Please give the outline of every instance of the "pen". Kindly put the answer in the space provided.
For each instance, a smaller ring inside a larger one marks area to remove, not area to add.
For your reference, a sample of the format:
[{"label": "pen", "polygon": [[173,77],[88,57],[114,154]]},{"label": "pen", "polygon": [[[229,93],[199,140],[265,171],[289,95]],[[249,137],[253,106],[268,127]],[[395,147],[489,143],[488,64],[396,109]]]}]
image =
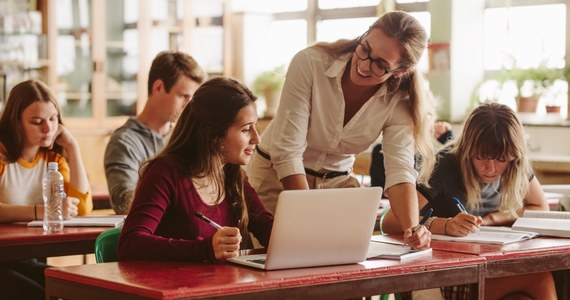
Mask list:
[{"label": "pen", "polygon": [[195,212],[195,216],[199,218],[209,224],[213,227],[219,230],[220,229],[224,228],[223,227],[210,219],[202,214],[197,212]]},{"label": "pen", "polygon": [[418,229],[419,229],[421,225],[425,224],[427,221],[431,216],[433,212],[433,208],[430,208],[425,214],[420,221],[417,226],[416,226],[411,230],[414,232]]},{"label": "pen", "polygon": [[462,212],[466,212],[466,209],[465,208],[460,201],[456,196],[452,196],[452,198],[455,202],[457,206],[460,210]]}]

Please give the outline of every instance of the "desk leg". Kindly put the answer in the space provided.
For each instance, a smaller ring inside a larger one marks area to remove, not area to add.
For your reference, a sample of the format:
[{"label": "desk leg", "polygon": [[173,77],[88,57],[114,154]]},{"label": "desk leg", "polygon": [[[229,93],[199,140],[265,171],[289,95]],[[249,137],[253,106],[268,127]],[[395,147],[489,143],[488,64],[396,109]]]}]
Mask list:
[{"label": "desk leg", "polygon": [[478,282],[471,284],[470,284],[471,298],[473,300],[483,300],[485,295],[485,278],[486,268],[485,266],[481,266],[477,269],[479,269],[478,274]]},{"label": "desk leg", "polygon": [[553,278],[555,282],[558,300],[570,300],[570,269],[566,269],[568,270],[562,270],[554,271],[552,272]]}]

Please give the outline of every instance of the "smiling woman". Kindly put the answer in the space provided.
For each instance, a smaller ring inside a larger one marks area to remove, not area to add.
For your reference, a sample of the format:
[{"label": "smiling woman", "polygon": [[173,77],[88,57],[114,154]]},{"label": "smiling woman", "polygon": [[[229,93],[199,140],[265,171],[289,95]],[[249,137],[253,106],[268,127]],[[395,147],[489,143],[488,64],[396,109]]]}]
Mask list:
[{"label": "smiling woman", "polygon": [[[397,211],[403,227],[407,229],[405,236],[407,242],[417,248],[425,248],[429,243],[429,235],[425,227],[412,232],[412,228],[418,224],[415,188],[416,179],[422,182],[427,179],[432,168],[434,159],[430,129],[433,123],[433,107],[423,88],[423,79],[416,67],[427,46],[427,33],[415,18],[401,10],[384,14],[373,22],[361,37],[349,40],[340,40],[330,43],[320,43],[298,52],[289,65],[277,114],[263,133],[259,147],[247,169],[252,185],[270,210],[275,211],[278,194],[284,189],[334,188],[359,186],[359,182],[352,174],[355,153],[363,152],[382,135],[386,146],[385,151],[387,159],[387,193],[391,199],[399,199],[391,204]],[[414,168],[414,152],[420,153],[428,159],[423,160],[419,179]]]}]

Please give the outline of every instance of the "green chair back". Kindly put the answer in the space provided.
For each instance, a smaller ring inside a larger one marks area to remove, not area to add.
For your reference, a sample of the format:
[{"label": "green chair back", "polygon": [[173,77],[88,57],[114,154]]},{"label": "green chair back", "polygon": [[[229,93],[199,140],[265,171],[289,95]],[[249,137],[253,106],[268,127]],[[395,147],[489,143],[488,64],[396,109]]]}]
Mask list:
[{"label": "green chair back", "polygon": [[117,252],[119,238],[122,228],[123,227],[119,227],[104,231],[98,236],[95,242],[95,257],[97,263],[109,262],[113,262],[118,261],[118,257]]}]

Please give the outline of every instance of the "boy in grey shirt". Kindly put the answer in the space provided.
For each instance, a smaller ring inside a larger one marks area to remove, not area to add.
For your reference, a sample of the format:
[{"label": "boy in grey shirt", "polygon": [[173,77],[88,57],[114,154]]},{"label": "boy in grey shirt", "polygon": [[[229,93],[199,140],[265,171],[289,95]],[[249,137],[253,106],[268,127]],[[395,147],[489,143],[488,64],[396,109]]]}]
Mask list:
[{"label": "boy in grey shirt", "polygon": [[111,199],[111,205],[117,214],[127,214],[130,208],[133,196],[139,176],[138,172],[142,163],[157,153],[165,143],[167,136],[184,107],[191,99],[193,94],[200,84],[205,81],[207,75],[192,57],[184,53],[175,51],[165,51],[158,54],[153,61],[149,72],[147,101],[143,110],[138,116],[129,118],[126,123],[114,132],[106,148],[104,159],[105,172]]}]

